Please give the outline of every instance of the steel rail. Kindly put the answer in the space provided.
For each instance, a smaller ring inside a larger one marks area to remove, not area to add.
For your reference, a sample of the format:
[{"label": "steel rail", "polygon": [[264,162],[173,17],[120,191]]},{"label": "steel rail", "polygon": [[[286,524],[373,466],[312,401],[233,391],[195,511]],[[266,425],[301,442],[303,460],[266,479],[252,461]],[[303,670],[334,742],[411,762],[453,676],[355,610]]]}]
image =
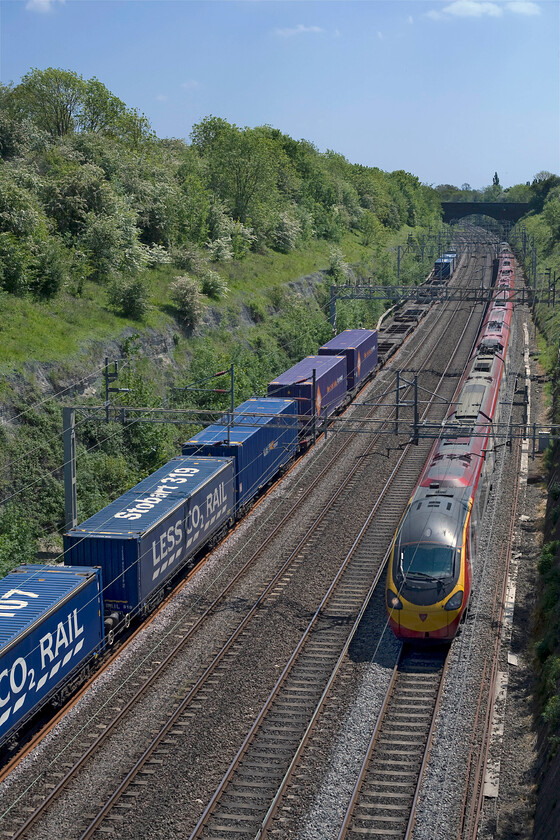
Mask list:
[{"label": "steel rail", "polygon": [[[113,732],[116,727],[144,693],[153,683],[209,616],[213,614],[221,602],[249,569],[256,559],[276,537],[286,523],[306,500],[306,496],[301,496],[290,508],[266,538],[199,618],[150,676],[138,689],[129,701],[108,726],[104,729],[72,768],[68,770],[46,799],[37,808],[13,836],[13,840],[19,840],[32,826],[46,809],[66,787],[73,776]],[[72,699],[33,739],[26,749],[10,762],[0,776],[0,782],[7,778],[16,766],[33,750],[85,693],[95,680],[136,637],[146,625],[145,621],[107,661],[87,682]],[[340,454],[352,444],[352,437],[350,436],[342,441],[307,489],[307,493],[315,488],[339,459]],[[153,613],[148,623],[152,622],[155,617],[192,578],[201,565],[200,563],[186,578],[178,584]],[[259,499],[255,506],[259,506],[274,489],[273,486]],[[437,313],[436,324],[448,313],[441,311]],[[409,361],[419,353],[421,348],[419,347],[409,355]],[[342,485],[337,494],[331,501],[335,501],[346,485]],[[358,393],[365,391],[372,383],[367,383]],[[384,422],[388,425],[393,419],[391,414]],[[355,468],[348,476],[349,481],[358,467],[357,463]],[[361,418],[354,421],[358,424],[362,421],[367,422],[367,418]],[[310,537],[307,533],[301,542],[305,541]],[[302,547],[300,542],[294,553]],[[283,566],[279,574],[286,572]],[[386,406],[391,408],[391,403],[387,402]],[[239,522],[232,533],[240,526]],[[390,396],[389,392],[381,396]],[[353,434],[359,434],[357,429]]]},{"label": "steel rail", "polygon": [[[502,545],[500,555],[504,562],[498,566],[504,569],[503,577],[497,583],[494,595],[492,621],[495,631],[492,657],[487,657],[487,663],[491,661],[490,677],[484,721],[482,740],[473,780],[473,794],[466,829],[461,831],[462,840],[475,840],[478,832],[478,827],[483,805],[484,777],[490,748],[493,717],[496,697],[496,688],[499,665],[499,655],[501,644],[501,634],[506,603],[506,598],[515,524],[515,514],[517,510],[519,495],[519,482],[516,481],[513,495],[510,520],[507,539]],[[518,442],[517,447],[517,458],[519,463],[521,446]]]}]

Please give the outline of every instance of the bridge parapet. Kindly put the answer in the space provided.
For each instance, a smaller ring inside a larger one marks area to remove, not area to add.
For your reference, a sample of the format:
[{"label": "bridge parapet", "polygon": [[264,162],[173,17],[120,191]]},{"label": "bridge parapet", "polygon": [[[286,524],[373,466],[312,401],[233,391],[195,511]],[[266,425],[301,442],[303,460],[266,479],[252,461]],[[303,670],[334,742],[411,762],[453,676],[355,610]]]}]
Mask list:
[{"label": "bridge parapet", "polygon": [[505,221],[516,222],[529,212],[530,206],[528,203],[516,202],[441,202],[442,208],[444,212],[443,221],[448,223],[466,216],[478,214],[489,216],[499,221]]}]

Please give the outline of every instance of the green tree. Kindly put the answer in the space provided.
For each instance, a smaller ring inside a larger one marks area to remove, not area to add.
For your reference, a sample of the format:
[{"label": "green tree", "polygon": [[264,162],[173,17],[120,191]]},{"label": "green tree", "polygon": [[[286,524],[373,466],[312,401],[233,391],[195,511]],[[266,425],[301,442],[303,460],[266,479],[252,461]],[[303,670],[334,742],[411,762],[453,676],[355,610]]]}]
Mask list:
[{"label": "green tree", "polygon": [[34,68],[22,77],[21,83],[13,89],[9,101],[11,108],[22,117],[28,117],[40,128],[53,137],[62,137],[74,131],[83,103],[86,86],[83,78],[74,72],[50,67],[45,70]]},{"label": "green tree", "polygon": [[360,230],[362,234],[362,242],[366,247],[378,241],[380,237],[382,226],[378,219],[372,211],[364,208],[360,220]]},{"label": "green tree", "polygon": [[100,132],[115,133],[122,127],[128,112],[124,102],[109,91],[97,78],[93,77],[84,84],[81,97],[81,107],[78,119],[78,125],[84,132]]},{"label": "green tree", "polygon": [[257,212],[259,202],[268,203],[276,190],[275,179],[277,170],[273,142],[257,130],[246,128],[242,130],[220,118],[208,117],[194,127],[191,136],[193,143],[205,161],[209,186],[216,195],[226,203],[231,214],[235,220],[245,223],[251,214]]},{"label": "green tree", "polygon": [[145,116],[132,109],[127,109],[124,103],[113,94],[95,77],[87,81],[73,71],[50,67],[44,70],[34,68],[24,75],[19,85],[9,89],[3,88],[3,98],[9,113],[23,119],[27,118],[52,137],[61,138],[78,131],[112,134],[135,144],[152,137],[149,123]]},{"label": "green tree", "polygon": [[0,577],[18,565],[34,562],[36,556],[37,544],[35,530],[24,510],[15,503],[10,503],[0,510]]}]

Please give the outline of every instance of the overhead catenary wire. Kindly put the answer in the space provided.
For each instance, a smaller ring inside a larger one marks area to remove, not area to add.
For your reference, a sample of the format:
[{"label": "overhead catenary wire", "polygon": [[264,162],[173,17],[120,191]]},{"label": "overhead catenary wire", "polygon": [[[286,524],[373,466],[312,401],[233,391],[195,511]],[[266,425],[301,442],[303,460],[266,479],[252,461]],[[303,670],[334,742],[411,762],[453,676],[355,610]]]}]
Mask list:
[{"label": "overhead catenary wire", "polygon": [[[35,410],[51,400],[59,401],[62,395],[75,390],[81,384],[93,378],[97,379],[105,369],[105,365],[101,366],[65,388],[28,406],[22,411],[7,418],[7,422],[13,423],[23,417],[30,412]],[[130,364],[130,359],[124,360],[124,365]]]},{"label": "overhead catenary wire", "polygon": [[91,447],[92,449],[99,445],[100,445],[101,442],[99,442],[93,447]]},{"label": "overhead catenary wire", "polygon": [[[5,465],[7,469],[30,455],[31,454],[45,448],[58,437],[58,435],[52,437],[47,441],[40,444],[33,449],[29,451]],[[43,404],[43,403],[53,399],[57,399],[60,395],[60,393],[64,393],[68,390],[75,388],[77,383],[75,383],[71,386],[69,386],[57,395],[54,395],[43,400],[30,407],[12,419],[13,420],[23,416],[34,408]],[[31,487],[36,486],[42,479],[40,478],[21,488],[15,493],[0,500],[0,505],[3,505],[12,500],[17,495],[24,492]],[[64,461],[62,464],[43,474],[43,479],[46,479],[54,475],[65,466]],[[79,382],[86,381],[94,376],[98,376],[100,372],[107,368],[103,366],[84,377]],[[133,411],[136,409],[119,406],[121,407],[115,407],[116,412],[124,410]],[[271,359],[274,353],[270,352],[263,357]],[[85,451],[91,451],[103,442],[101,442]],[[88,421],[88,417],[83,420],[79,421],[79,425]],[[308,338],[312,334],[310,329],[308,329],[306,334]],[[129,359],[124,362],[129,365],[131,360]],[[103,443],[110,439],[108,435]],[[293,342],[297,341],[294,337]],[[217,410],[216,414],[220,413]],[[301,337],[301,331],[299,335]]]}]

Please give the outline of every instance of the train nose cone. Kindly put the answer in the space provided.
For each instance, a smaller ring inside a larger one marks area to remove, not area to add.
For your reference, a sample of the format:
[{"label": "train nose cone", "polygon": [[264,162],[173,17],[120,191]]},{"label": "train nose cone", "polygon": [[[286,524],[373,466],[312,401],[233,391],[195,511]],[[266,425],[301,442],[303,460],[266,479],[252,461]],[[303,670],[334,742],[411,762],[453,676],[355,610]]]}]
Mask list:
[{"label": "train nose cone", "polygon": [[427,618],[427,614],[419,614],[419,617],[421,621],[425,621]]}]

